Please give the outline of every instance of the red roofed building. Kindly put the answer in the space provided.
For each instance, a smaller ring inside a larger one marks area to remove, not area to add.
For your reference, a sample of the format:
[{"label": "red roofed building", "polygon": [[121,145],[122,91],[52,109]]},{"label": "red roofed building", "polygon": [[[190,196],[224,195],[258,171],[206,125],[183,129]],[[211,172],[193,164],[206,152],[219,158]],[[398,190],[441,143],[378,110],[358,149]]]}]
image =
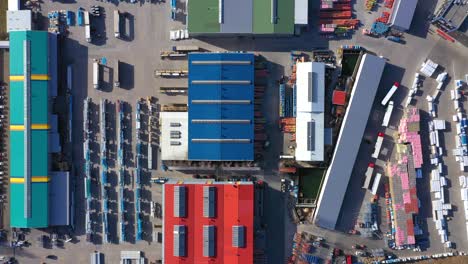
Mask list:
[{"label": "red roofed building", "polygon": [[188,263],[192,264],[205,263],[216,264],[253,263],[253,251],[254,243],[253,239],[254,211],[254,185],[250,182],[241,182],[237,183],[206,181],[192,181],[187,182],[179,181],[170,181],[163,185],[163,263],[169,264],[180,263]]}]

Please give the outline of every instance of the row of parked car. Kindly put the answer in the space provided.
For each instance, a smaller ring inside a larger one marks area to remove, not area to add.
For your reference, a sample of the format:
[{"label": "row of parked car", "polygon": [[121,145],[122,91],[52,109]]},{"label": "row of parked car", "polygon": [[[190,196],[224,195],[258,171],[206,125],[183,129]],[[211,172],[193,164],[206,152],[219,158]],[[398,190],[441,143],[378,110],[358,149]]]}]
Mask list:
[{"label": "row of parked car", "polygon": [[7,101],[5,95],[6,91],[6,87],[4,86],[0,86],[0,135],[2,135],[1,139],[0,140],[0,184],[7,180],[6,176],[7,172],[6,160],[7,158],[7,152],[5,148],[5,143],[3,135],[7,132],[6,128],[8,127],[8,117],[6,113],[7,108],[6,107]]}]

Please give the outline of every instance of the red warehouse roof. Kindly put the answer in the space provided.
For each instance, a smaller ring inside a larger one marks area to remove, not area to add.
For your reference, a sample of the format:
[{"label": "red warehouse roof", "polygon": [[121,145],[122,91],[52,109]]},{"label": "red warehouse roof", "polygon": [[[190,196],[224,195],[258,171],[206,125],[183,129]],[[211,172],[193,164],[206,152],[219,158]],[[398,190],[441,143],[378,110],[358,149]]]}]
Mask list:
[{"label": "red warehouse roof", "polygon": [[253,263],[254,186],[251,182],[244,182],[238,183],[201,181],[179,182],[171,181],[164,185],[163,195],[164,199],[164,216],[163,229],[164,237],[163,256],[164,262],[169,264],[178,263],[205,263],[216,264]]}]

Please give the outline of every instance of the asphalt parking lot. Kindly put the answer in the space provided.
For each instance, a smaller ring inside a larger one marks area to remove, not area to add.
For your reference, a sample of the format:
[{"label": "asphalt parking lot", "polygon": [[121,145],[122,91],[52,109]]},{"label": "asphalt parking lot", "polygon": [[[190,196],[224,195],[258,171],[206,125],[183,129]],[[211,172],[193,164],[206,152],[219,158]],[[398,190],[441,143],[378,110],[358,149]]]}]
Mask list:
[{"label": "asphalt parking lot", "polygon": [[[135,156],[135,104],[138,99],[154,95],[159,104],[187,102],[186,96],[169,96],[159,93],[158,88],[163,85],[186,86],[186,79],[163,79],[154,77],[154,69],[186,69],[186,61],[161,60],[158,52],[162,50],[170,50],[173,45],[195,45],[210,51],[257,51],[272,63],[271,82],[289,70],[290,50],[302,50],[309,51],[315,48],[328,48],[334,50],[341,45],[360,45],[388,59],[388,63],[376,98],[382,98],[388,85],[398,80],[404,87],[409,87],[419,65],[428,57],[447,68],[452,79],[448,87],[468,69],[468,53],[464,47],[447,42],[427,31],[428,25],[424,18],[435,8],[436,0],[420,1],[411,32],[406,34],[406,45],[364,36],[358,31],[349,40],[329,41],[317,36],[316,19],[311,15],[310,30],[300,37],[282,38],[208,38],[193,39],[176,42],[169,40],[169,30],[184,28],[183,23],[170,21],[170,4],[161,2],[132,4],[121,2],[117,4],[87,0],[73,2],[59,2],[45,1],[42,5],[42,14],[46,16],[47,12],[53,10],[71,10],[75,12],[81,6],[87,9],[92,5],[98,4],[104,7],[103,17],[92,20],[100,37],[91,43],[86,43],[84,27],[71,26],[69,36],[64,40],[62,66],[72,64],[74,69],[73,96],[75,108],[73,116],[75,131],[82,131],[83,98],[90,97],[96,104],[102,97],[114,105],[119,99],[128,103],[127,113],[129,122],[128,139],[129,157]],[[265,218],[267,229],[267,247],[268,263],[280,263],[278,259],[285,259],[291,251],[291,238],[297,226],[291,224],[287,216],[285,198],[279,191],[279,178],[277,172],[277,158],[281,148],[273,145],[265,157],[264,178],[272,188],[265,200]],[[118,263],[120,250],[142,250],[151,262],[160,258],[161,245],[151,240],[151,233],[158,230],[153,226],[160,224],[160,219],[147,219],[147,236],[145,240],[134,243],[112,244],[86,244],[84,234],[83,187],[80,183],[76,188],[77,196],[75,242],[65,244],[63,249],[53,250],[60,259],[55,262],[86,263],[89,259],[89,253],[98,250],[104,253],[107,263]],[[363,194],[360,181],[361,173],[368,164],[372,146],[362,143],[346,198],[346,210],[342,212],[341,229],[345,231],[358,215],[362,200],[367,199]],[[327,235],[327,239],[344,247],[359,243],[375,244],[375,248],[382,247],[379,242],[350,237],[355,242],[343,243],[350,238],[342,233],[324,231],[311,226],[299,226],[305,229]],[[30,263],[34,259],[42,259],[52,252],[33,243],[30,247],[15,252],[21,263]],[[263,107],[266,114],[267,128],[274,130],[277,126],[277,91],[273,89],[265,92],[271,103]],[[109,66],[104,69],[103,90],[95,90],[92,85],[92,59],[106,58]],[[123,40],[114,38],[112,11],[117,8],[128,15],[124,25],[129,36]],[[380,122],[385,109],[376,107],[365,133],[365,137],[373,137],[380,128],[373,121]],[[364,0],[356,0],[354,7],[358,18],[368,27],[377,12],[370,14],[363,10]],[[160,185],[152,186],[146,182],[144,189],[149,193],[145,200],[161,202]],[[159,171],[160,161],[157,160],[157,170],[145,171],[146,178],[159,176],[170,177],[189,177],[180,173]],[[73,133],[73,157],[83,157],[82,133]],[[116,58],[122,62],[120,72],[122,88],[113,88],[113,62]],[[450,237],[460,248],[468,249],[465,231]],[[449,230],[460,228],[463,212],[459,211],[449,225]],[[439,111],[441,118],[446,114],[449,121],[452,107]],[[424,110],[427,105],[422,95],[416,104]],[[453,144],[453,135],[445,137],[448,151]],[[33,230],[29,236],[34,240],[43,231]],[[134,166],[130,161],[126,167],[130,179]],[[455,206],[459,191],[452,187],[454,202]],[[440,252],[441,247],[434,243],[429,250]],[[78,168],[83,168],[83,161],[77,159],[74,165]],[[454,159],[449,156],[444,161],[450,167]],[[445,101],[449,93],[444,93],[441,98],[440,105]],[[274,139],[280,137],[279,132],[270,132]],[[311,14],[318,11],[315,3],[310,10]],[[135,185],[127,184],[127,189],[132,192]],[[115,117],[112,113],[107,116],[114,123]],[[100,149],[96,144],[92,149],[97,153]],[[74,176],[80,179],[84,176],[79,173]],[[435,231],[434,227],[429,226],[430,233]],[[426,87],[422,90],[432,89],[430,84]],[[421,184],[420,190],[424,191],[425,186]],[[95,159],[96,169],[99,162]]]}]

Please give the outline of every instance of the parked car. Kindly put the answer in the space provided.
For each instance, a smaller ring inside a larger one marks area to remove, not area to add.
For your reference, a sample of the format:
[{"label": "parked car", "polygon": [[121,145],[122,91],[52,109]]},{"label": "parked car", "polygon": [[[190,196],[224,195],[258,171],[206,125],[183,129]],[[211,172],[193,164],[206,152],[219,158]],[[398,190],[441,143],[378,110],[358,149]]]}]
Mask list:
[{"label": "parked car", "polygon": [[49,259],[57,260],[59,258],[55,255],[47,255],[46,258]]},{"label": "parked car", "polygon": [[151,182],[159,184],[163,184],[165,183],[170,179],[163,177],[155,177],[157,178],[153,178],[152,177]]}]

